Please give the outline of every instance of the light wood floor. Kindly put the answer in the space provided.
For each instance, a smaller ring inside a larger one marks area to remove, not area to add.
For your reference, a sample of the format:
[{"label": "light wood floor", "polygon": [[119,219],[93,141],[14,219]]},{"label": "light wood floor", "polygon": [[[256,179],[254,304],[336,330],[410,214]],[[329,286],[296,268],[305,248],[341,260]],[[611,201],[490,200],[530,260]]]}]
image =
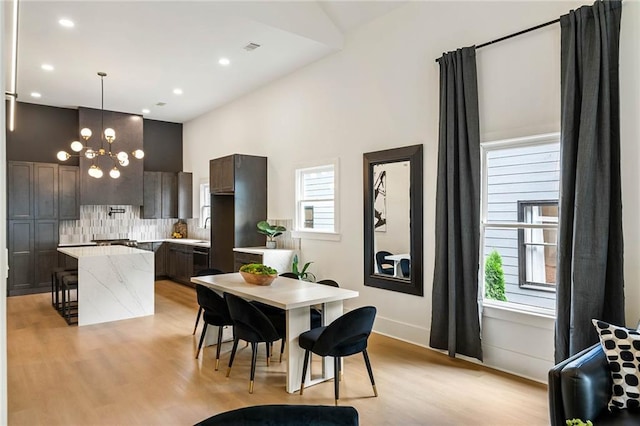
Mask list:
[{"label": "light wood floor", "polygon": [[[13,297],[7,299],[9,425],[189,425],[222,411],[256,404],[333,404],[333,381],[307,388],[303,396],[286,394],[284,363],[274,362],[267,368],[261,346],[254,394],[248,394],[250,351],[246,349],[239,352],[230,378],[224,377],[231,343],[224,344],[220,371],[214,371],[215,347],[207,348],[198,361],[194,359],[197,338],[191,335],[196,312],[195,291],[169,281],[157,281],[156,286],[156,314],[149,317],[84,327],[67,326],[50,305],[50,295],[44,294]],[[546,387],[462,361],[451,359],[441,354],[379,335],[371,335],[369,351],[380,397],[374,399],[362,357],[358,355],[345,359],[345,374],[341,386],[341,405],[353,405],[359,412],[361,425],[548,425],[548,415]]]}]

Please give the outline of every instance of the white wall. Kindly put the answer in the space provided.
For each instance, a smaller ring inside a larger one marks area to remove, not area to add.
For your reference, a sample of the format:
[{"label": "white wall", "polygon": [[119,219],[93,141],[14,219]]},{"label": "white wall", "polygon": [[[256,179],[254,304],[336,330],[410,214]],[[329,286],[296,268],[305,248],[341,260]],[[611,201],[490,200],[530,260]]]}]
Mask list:
[{"label": "white wall", "polygon": [[[341,241],[302,241],[303,258],[313,261],[317,277],[338,279],[341,286],[359,291],[361,296],[347,307],[371,304],[378,308],[375,330],[420,345],[428,345],[433,268],[438,121],[438,66],[434,61],[442,52],[486,41],[557,18],[585,2],[412,2],[348,35],[343,50],[304,68],[234,102],[195,119],[184,126],[184,169],[193,171],[195,182],[208,175],[208,159],[232,153],[243,153],[268,156],[268,217],[292,218],[294,213],[294,167],[309,158],[341,158]],[[424,144],[424,235],[425,297],[411,296],[363,286],[362,153],[418,143]],[[559,24],[478,50],[481,125],[483,141],[559,131]],[[629,212],[639,211],[638,169],[639,152],[636,144],[640,138],[637,76],[639,72],[638,55],[638,2],[626,0],[624,10],[621,55],[627,55],[621,66],[623,109],[623,150],[628,319],[633,322],[640,316],[640,278],[637,270],[639,225]],[[488,311],[483,318],[485,362],[489,365],[543,381],[553,361],[553,320],[546,318],[523,319],[521,314]],[[530,361],[534,368],[521,365]]]}]

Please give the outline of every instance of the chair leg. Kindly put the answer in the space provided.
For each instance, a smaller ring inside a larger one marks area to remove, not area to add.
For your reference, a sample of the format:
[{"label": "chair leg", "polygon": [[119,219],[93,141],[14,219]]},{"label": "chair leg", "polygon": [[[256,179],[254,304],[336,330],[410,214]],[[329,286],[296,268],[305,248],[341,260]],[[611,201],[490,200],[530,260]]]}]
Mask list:
[{"label": "chair leg", "polygon": [[229,361],[228,368],[226,375],[226,377],[229,377],[232,366],[235,356],[239,340],[237,340],[239,339],[234,337],[234,341]]},{"label": "chair leg", "polygon": [[281,346],[279,362],[281,363],[282,361],[283,354],[285,346],[285,340],[283,337],[281,340]]},{"label": "chair leg", "polygon": [[199,307],[194,328],[192,335],[195,335],[198,324],[202,313],[203,308],[201,307]]},{"label": "chair leg", "polygon": [[373,389],[374,393],[374,396],[376,397],[378,396],[377,389],[375,383],[373,374],[372,369],[368,355],[366,348],[363,352],[363,355],[367,369]]},{"label": "chair leg", "polygon": [[270,361],[272,350],[272,342],[267,342],[266,345],[266,358],[267,366],[270,366]]},{"label": "chair leg", "polygon": [[207,327],[208,324],[205,321],[203,328],[199,342],[199,344],[197,350],[196,357],[194,358],[198,359],[200,351],[202,347],[205,336],[206,335]]},{"label": "chair leg", "polygon": [[[255,372],[256,367],[257,351],[258,344],[253,342],[251,343],[252,349],[251,370],[250,374],[249,393],[251,394],[253,393]],[[269,345],[268,341],[267,343],[266,342],[267,346]]]},{"label": "chair leg", "polygon": [[220,352],[221,348],[223,332],[223,326],[219,326],[218,329],[218,335],[216,352],[216,356],[215,371],[218,371],[219,365]]},{"label": "chair leg", "polygon": [[305,354],[303,364],[302,376],[301,380],[300,395],[303,395],[305,379],[306,377],[307,370],[309,359],[310,350],[305,350]]},{"label": "chair leg", "polygon": [[338,405],[339,395],[339,375],[340,357],[334,357],[334,385],[335,403],[336,407]]}]

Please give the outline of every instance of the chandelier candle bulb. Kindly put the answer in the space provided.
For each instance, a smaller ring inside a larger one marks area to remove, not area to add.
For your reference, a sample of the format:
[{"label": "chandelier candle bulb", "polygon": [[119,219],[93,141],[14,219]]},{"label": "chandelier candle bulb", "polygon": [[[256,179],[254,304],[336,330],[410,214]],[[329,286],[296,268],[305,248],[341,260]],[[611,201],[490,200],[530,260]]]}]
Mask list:
[{"label": "chandelier candle bulb", "polygon": [[57,154],[57,156],[58,160],[63,161],[69,160],[70,156],[67,152],[63,151],[59,151]]},{"label": "chandelier candle bulb", "polygon": [[86,140],[87,140],[92,136],[92,132],[91,130],[87,128],[83,128],[80,132],[81,136]]},{"label": "chandelier candle bulb", "polygon": [[81,152],[84,147],[82,143],[78,141],[75,141],[71,143],[71,149],[75,152]]}]

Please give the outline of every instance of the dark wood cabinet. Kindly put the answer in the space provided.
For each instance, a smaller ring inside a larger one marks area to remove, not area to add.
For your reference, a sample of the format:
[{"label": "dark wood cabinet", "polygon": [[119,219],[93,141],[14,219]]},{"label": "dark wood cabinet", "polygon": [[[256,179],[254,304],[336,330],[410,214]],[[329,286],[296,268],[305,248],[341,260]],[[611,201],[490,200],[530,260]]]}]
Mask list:
[{"label": "dark wood cabinet", "polygon": [[8,195],[7,199],[8,209],[8,219],[34,219],[35,215],[33,179],[33,170],[34,164],[30,162],[18,162],[10,161],[8,164]]},{"label": "dark wood cabinet", "polygon": [[174,244],[168,243],[167,262],[168,268],[167,273],[168,277],[173,280],[184,284],[191,285],[190,279],[193,275],[193,247],[185,244]]},{"label": "dark wood cabinet", "polygon": [[35,254],[34,261],[34,288],[42,288],[46,289],[50,288],[52,270],[58,266],[58,255],[57,248],[59,236],[58,220],[35,220],[34,249]]},{"label": "dark wood cabinet", "polygon": [[177,203],[178,195],[178,179],[176,173],[162,172],[161,177],[162,182],[161,189],[161,206],[162,218],[178,218],[178,207]]},{"label": "dark wood cabinet", "polygon": [[151,251],[155,253],[154,260],[155,278],[157,279],[161,277],[167,276],[166,267],[166,251],[168,244],[161,242],[146,242],[144,243],[138,243],[138,248],[142,250]]},{"label": "dark wood cabinet", "polygon": [[184,172],[180,172],[177,174],[178,184],[178,218],[183,219],[193,218],[192,210],[193,200],[193,180],[192,173]]},{"label": "dark wood cabinet", "polygon": [[240,157],[247,157],[237,154],[214,159],[210,161],[210,192],[214,194],[226,194],[233,193],[235,189],[235,164],[236,160],[240,161]]},{"label": "dark wood cabinet", "polygon": [[158,219],[162,218],[162,181],[160,172],[155,172],[145,171],[143,177],[143,205],[141,211],[142,218],[147,219]]},{"label": "dark wood cabinet", "polygon": [[[233,247],[251,247],[264,245],[264,236],[256,232],[256,224],[267,217],[267,158],[263,157],[235,154],[234,155],[210,161],[211,215],[211,238],[210,263],[211,267],[227,272],[236,271],[233,251]],[[224,183],[224,179],[214,184],[215,176],[232,177],[233,184]],[[234,188],[231,192],[220,188]],[[227,170],[231,164],[232,170]]]},{"label": "dark wood cabinet", "polygon": [[76,220],[80,219],[80,201],[79,166],[68,166],[58,165],[58,220]]},{"label": "dark wood cabinet", "polygon": [[147,171],[144,174],[144,191],[142,211],[142,218],[147,219],[176,218],[187,219],[192,217],[192,173],[187,173],[159,172]]},{"label": "dark wood cabinet", "polygon": [[234,252],[234,270],[237,271],[244,265],[254,263],[263,263],[263,256],[260,254],[249,253],[239,252]]},{"label": "dark wood cabinet", "polygon": [[9,274],[8,287],[9,296],[24,294],[28,294],[34,285],[34,263],[35,259],[34,246],[34,220],[10,220],[8,223]]},{"label": "dark wood cabinet", "polygon": [[34,219],[58,219],[58,165],[46,163],[34,163],[33,173],[34,203]]}]

